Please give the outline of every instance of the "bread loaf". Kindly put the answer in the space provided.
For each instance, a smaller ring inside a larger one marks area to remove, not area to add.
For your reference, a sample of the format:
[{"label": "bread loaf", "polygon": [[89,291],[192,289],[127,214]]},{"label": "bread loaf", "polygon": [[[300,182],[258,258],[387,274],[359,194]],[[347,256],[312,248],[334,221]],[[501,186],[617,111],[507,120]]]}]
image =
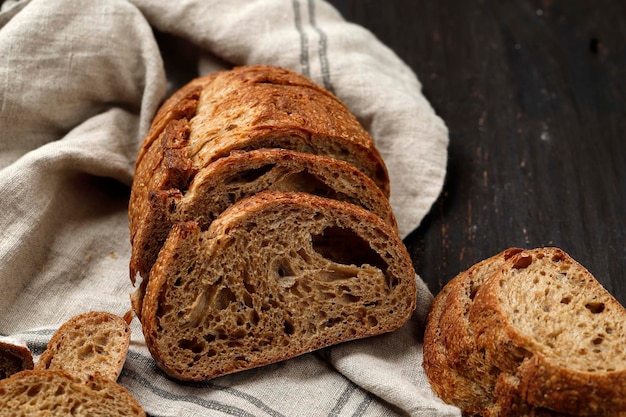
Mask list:
[{"label": "bread loaf", "polygon": [[146,417],[141,407],[128,391],[116,383],[99,375],[89,377],[87,380],[78,379],[60,370],[26,370],[0,381],[0,417],[64,417],[69,416],[88,417],[132,416]]},{"label": "bread loaf", "polygon": [[[129,207],[131,242],[134,241],[143,214],[153,209],[152,192],[176,190],[184,194],[196,174],[213,162],[229,155],[232,151],[271,148],[282,148],[310,154],[324,155],[348,162],[369,177],[388,199],[390,188],[386,167],[372,139],[346,107],[331,93],[299,74],[280,68],[261,66],[246,66],[216,73],[191,81],[167,100],[156,115],[151,129],[142,143],[137,160]],[[136,270],[134,263],[131,267],[131,280],[139,272],[144,279],[149,272],[142,268]]]},{"label": "bread loaf", "polygon": [[0,337],[0,379],[4,379],[18,372],[25,370],[32,369],[34,365],[32,354],[29,348],[23,341],[9,337]]},{"label": "bread loaf", "polygon": [[142,324],[147,345],[160,367],[172,376],[185,380],[199,381],[279,361],[336,343],[392,331],[407,321],[415,307],[415,278],[411,260],[396,231],[379,217],[358,206],[305,193],[266,191],[236,203],[226,210],[203,233],[195,222],[179,223],[174,226],[151,272],[142,307]]},{"label": "bread loaf", "polygon": [[125,361],[130,341],[130,329],[128,323],[118,316],[107,312],[88,312],[73,317],[64,323],[54,334],[36,364],[34,369],[41,370],[51,369],[56,370],[63,370],[76,377],[86,379],[95,374],[99,374],[103,377],[114,381],[118,378]]},{"label": "bread loaf", "polygon": [[[558,248],[540,248],[527,251],[507,251],[481,263],[452,280],[435,300],[433,309],[428,320],[424,343],[424,367],[434,389],[445,401],[458,405],[467,413],[487,416],[514,415],[623,415],[626,410],[626,357],[625,310],[598,282],[586,269]],[[474,399],[462,393],[467,391],[482,392],[481,396]]]},{"label": "bread loaf", "polygon": [[220,213],[235,202],[264,190],[299,191],[336,199],[359,205],[378,215],[396,230],[397,226],[392,210],[386,197],[370,178],[350,164],[324,155],[315,155],[281,149],[261,149],[249,151],[236,151],[211,163],[195,175],[184,194],[178,189],[156,190],[149,193],[149,209],[132,215],[136,218],[131,260],[131,275],[137,272],[144,277],[142,286],[133,297],[134,310],[139,316],[143,290],[148,280],[148,274],[173,224],[188,221],[196,221],[201,229],[205,229]]}]

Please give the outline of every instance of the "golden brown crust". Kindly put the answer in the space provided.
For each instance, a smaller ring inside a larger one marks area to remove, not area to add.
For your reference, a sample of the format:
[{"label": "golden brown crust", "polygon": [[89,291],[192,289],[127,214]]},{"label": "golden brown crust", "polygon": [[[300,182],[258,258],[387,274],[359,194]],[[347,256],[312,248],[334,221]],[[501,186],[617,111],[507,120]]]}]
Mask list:
[{"label": "golden brown crust", "polygon": [[375,335],[396,329],[408,320],[415,306],[415,290],[414,272],[410,258],[396,232],[380,218],[357,206],[304,193],[289,193],[266,191],[232,205],[203,233],[195,223],[178,223],[172,230],[151,273],[142,307],[142,324],[147,345],[158,364],[170,375],[184,380],[202,380],[275,362],[343,341]]}]

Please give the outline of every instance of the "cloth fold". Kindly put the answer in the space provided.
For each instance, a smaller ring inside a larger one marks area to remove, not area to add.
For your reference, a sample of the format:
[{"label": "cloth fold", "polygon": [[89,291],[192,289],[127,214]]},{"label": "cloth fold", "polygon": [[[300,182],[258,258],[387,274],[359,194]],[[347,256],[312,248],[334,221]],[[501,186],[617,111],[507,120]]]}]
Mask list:
[{"label": "cloth fold", "polygon": [[[130,308],[129,293],[133,290],[127,273],[130,254],[127,213],[128,195],[138,148],[162,99],[192,77],[241,64],[272,64],[299,71],[335,93],[349,107],[374,138],[388,166],[392,183],[391,200],[403,237],[416,228],[440,192],[446,167],[447,129],[422,94],[416,74],[366,29],[345,21],[331,5],[321,0],[247,0],[234,3],[226,0],[188,0],[169,2],[142,0],[110,0],[104,3],[85,0],[6,0],[0,10],[0,284],[0,333],[24,338],[38,356],[56,328],[71,316],[90,310],[104,310],[122,315]],[[397,332],[332,347],[273,365],[220,378],[203,384],[184,384],[167,378],[156,366],[146,349],[137,320],[132,323],[132,344],[120,381],[152,416],[238,415],[249,416],[346,415],[382,416],[403,415],[460,415],[456,409],[440,402],[431,391],[421,366],[421,328],[433,295],[419,278],[418,308],[413,319]]]}]

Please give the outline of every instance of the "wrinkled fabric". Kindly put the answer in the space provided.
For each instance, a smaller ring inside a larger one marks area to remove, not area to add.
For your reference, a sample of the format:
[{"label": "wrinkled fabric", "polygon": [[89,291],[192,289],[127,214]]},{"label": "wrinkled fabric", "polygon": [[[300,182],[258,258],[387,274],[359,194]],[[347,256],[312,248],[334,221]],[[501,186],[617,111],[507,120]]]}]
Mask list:
[{"label": "wrinkled fabric", "polygon": [[[335,93],[348,106],[374,138],[390,171],[392,202],[403,238],[418,226],[440,192],[445,173],[448,136],[446,127],[423,96],[416,74],[366,29],[345,21],[327,2],[312,0],[250,0],[235,2],[225,0],[147,1],[26,0],[4,2],[0,11],[0,308],[0,333],[25,339],[37,358],[58,326],[72,316],[94,309],[123,315],[130,307],[128,200],[138,148],[160,103],[172,92],[193,77],[241,64],[274,64],[300,72]],[[412,320],[397,332],[331,347],[276,364],[192,385],[172,380],[158,369],[146,349],[138,320],[132,322],[132,343],[119,382],[135,396],[150,416],[274,416],[361,415],[365,416],[426,415],[460,415],[457,409],[443,404],[431,391],[421,366],[423,325],[433,296],[418,276],[418,307]]]}]

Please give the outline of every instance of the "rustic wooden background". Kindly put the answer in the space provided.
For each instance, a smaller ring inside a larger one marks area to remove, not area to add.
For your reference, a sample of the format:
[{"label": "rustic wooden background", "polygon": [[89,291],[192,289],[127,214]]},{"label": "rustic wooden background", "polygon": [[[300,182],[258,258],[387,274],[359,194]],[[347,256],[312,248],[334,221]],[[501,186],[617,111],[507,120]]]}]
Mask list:
[{"label": "rustic wooden background", "polygon": [[626,305],[626,1],[547,0],[477,1],[451,0],[330,0],[346,19],[368,28],[412,67],[423,85],[424,93],[448,126],[450,134],[448,174],[442,194],[425,221],[405,240],[417,269],[434,293],[457,273],[507,247],[559,246],[590,270],[621,303]]}]

